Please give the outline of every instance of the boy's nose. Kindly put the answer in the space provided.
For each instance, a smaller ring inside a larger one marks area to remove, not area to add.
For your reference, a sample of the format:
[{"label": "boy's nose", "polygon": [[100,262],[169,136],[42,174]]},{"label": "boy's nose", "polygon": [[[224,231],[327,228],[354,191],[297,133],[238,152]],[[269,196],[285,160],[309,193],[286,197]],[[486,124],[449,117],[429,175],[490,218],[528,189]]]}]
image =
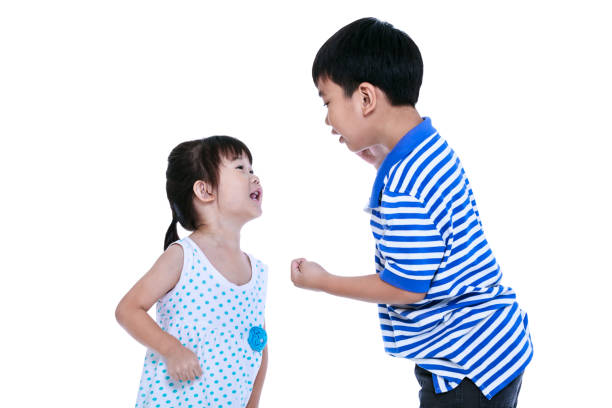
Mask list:
[{"label": "boy's nose", "polygon": [[253,174],[251,181],[251,182],[256,184],[260,184],[260,181],[258,177],[254,175]]},{"label": "boy's nose", "polygon": [[[331,127],[332,125],[330,123],[328,117],[328,115],[326,115],[325,120],[325,124]],[[331,133],[335,135],[338,135],[339,133],[335,131],[335,130],[332,126],[332,129]]]}]

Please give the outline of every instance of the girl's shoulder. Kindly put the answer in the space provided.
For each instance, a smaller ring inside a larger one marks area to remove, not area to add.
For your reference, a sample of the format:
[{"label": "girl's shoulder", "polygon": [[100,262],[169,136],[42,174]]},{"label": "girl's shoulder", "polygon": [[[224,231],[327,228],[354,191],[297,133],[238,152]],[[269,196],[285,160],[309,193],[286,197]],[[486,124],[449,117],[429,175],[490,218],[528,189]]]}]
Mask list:
[{"label": "girl's shoulder", "polygon": [[164,252],[160,256],[157,262],[161,263],[165,266],[174,268],[183,266],[187,249],[183,246],[179,240],[174,242],[168,246]]},{"label": "girl's shoulder", "polygon": [[254,263],[253,267],[261,270],[261,272],[267,272],[268,268],[268,265],[252,254],[247,252],[247,254],[252,262]]},{"label": "girl's shoulder", "polygon": [[177,251],[182,253],[182,260],[185,262],[191,258],[192,258],[196,251],[195,243],[188,237],[184,237],[184,238],[177,240],[173,242],[168,246],[167,251],[173,248],[175,252]]},{"label": "girl's shoulder", "polygon": [[252,265],[252,269],[254,273],[255,280],[263,280],[263,284],[267,283],[268,277],[268,269],[269,269],[268,265],[252,254],[247,252],[245,252],[248,256]]},{"label": "girl's shoulder", "polygon": [[167,266],[172,265],[173,269],[178,267],[179,277],[193,258],[194,249],[188,239],[184,238],[171,243],[160,257]]}]

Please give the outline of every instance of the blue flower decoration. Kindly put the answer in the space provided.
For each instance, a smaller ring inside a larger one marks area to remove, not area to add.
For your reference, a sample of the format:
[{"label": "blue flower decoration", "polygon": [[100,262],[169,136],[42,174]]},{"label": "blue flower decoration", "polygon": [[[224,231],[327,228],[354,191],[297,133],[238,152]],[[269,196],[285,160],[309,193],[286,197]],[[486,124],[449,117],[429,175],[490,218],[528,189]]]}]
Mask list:
[{"label": "blue flower decoration", "polygon": [[262,328],[258,326],[255,326],[250,329],[249,333],[248,342],[250,346],[254,351],[261,352],[264,348],[267,342],[267,335],[266,331]]}]

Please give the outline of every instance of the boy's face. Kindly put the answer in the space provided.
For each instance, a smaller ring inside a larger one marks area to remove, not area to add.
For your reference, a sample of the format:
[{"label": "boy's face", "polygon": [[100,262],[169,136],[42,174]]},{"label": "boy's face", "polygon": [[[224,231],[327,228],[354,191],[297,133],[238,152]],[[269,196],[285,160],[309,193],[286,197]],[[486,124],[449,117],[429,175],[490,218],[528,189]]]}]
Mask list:
[{"label": "boy's face", "polygon": [[351,97],[347,97],[343,89],[329,78],[320,78],[317,82],[317,86],[319,93],[327,109],[327,114],[325,119],[325,123],[332,127],[332,134],[339,135],[339,143],[345,143],[350,151],[355,152],[359,152],[373,145],[378,143],[373,137],[369,125],[363,112],[363,102],[360,93],[355,91]]}]

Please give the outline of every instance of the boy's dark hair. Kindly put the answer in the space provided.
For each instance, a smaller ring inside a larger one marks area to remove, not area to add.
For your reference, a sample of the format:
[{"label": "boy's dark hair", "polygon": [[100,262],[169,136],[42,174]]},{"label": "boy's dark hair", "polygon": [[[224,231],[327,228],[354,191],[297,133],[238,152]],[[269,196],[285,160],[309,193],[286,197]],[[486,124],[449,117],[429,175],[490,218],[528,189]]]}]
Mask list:
[{"label": "boy's dark hair", "polygon": [[183,228],[192,231],[197,229],[200,221],[193,205],[193,186],[196,181],[201,180],[210,184],[213,190],[217,190],[219,179],[219,167],[223,158],[231,160],[238,158],[244,154],[248,157],[250,163],[252,163],[252,156],[247,146],[239,140],[228,136],[212,136],[205,138],[181,143],[172,150],[168,158],[168,165],[166,173],[166,191],[172,213],[172,221],[166,233],[164,244],[164,250],[179,238],[176,223],[180,223]]},{"label": "boy's dark hair", "polygon": [[312,76],[316,86],[319,79],[328,78],[343,88],[347,97],[351,96],[361,82],[368,82],[382,90],[394,106],[403,105],[415,105],[418,99],[423,73],[423,63],[419,49],[407,34],[388,23],[371,17],[357,20],[343,27],[325,42],[318,52],[313,63]]}]

